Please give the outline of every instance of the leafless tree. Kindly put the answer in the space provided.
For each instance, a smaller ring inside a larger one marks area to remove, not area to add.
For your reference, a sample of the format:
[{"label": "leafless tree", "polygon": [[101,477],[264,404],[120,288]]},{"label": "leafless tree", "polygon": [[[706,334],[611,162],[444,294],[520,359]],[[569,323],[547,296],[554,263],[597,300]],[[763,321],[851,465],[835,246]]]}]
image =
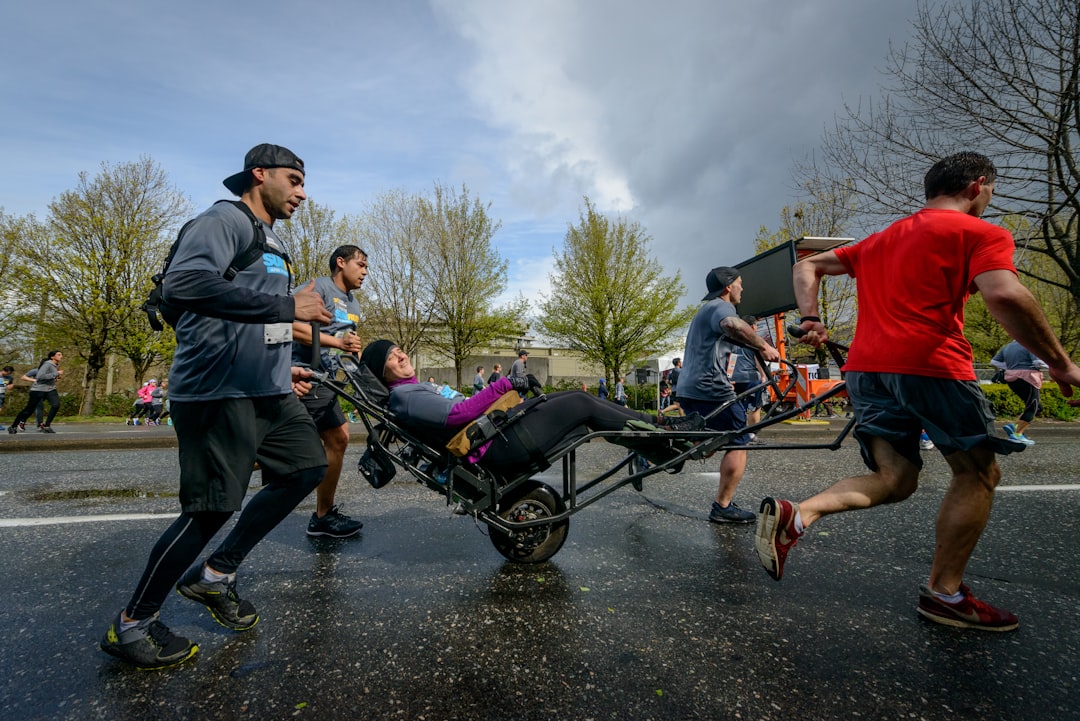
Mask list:
[{"label": "leafless tree", "polygon": [[934,161],[959,150],[976,150],[991,157],[998,169],[992,213],[1022,217],[1024,232],[1017,235],[1018,246],[1047,257],[1059,273],[1040,273],[1041,264],[1029,264],[1021,270],[1038,281],[1067,290],[1074,304],[1080,307],[1080,251],[1077,234],[1080,217],[1080,33],[1080,6],[1073,0],[962,0],[938,3],[924,1],[917,6],[911,43],[889,51],[885,70],[887,81],[881,100],[850,105],[825,136],[820,154],[799,165],[797,175],[852,186],[862,220],[872,225],[910,212],[922,204],[921,177]]}]

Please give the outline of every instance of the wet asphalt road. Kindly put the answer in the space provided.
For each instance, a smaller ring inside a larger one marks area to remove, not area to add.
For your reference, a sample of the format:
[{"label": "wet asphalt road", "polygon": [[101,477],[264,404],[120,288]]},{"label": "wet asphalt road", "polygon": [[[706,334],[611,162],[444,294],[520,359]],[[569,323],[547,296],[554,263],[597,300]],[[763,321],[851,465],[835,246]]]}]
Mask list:
[{"label": "wet asphalt road", "polygon": [[[566,546],[548,563],[530,566],[507,563],[470,519],[450,515],[441,496],[406,480],[375,492],[355,476],[356,451],[350,450],[338,502],[366,523],[360,538],[317,542],[303,533],[315,500],[308,499],[256,549],[241,570],[239,590],[259,608],[262,618],[254,630],[240,635],[218,626],[203,608],[175,595],[167,601],[162,618],[175,631],[200,643],[199,655],[181,667],[159,672],[135,672],[97,650],[97,641],[140,575],[148,550],[176,512],[177,459],[173,448],[86,450],[106,445],[169,445],[172,429],[64,428],[52,438],[0,437],[0,567],[6,582],[0,591],[2,719],[776,719],[1080,719],[1080,575],[1076,563],[1080,510],[1080,426],[1033,427],[1038,446],[1003,460],[1004,478],[993,516],[968,569],[967,580],[977,595],[1020,614],[1020,630],[1004,634],[959,631],[925,623],[915,612],[918,585],[928,574],[935,514],[947,477],[944,461],[931,451],[919,493],[902,504],[824,519],[792,553],[782,583],[767,578],[753,551],[752,527],[714,527],[704,520],[715,486],[715,462],[689,464],[680,475],[650,478],[642,494],[626,488],[573,516]],[[756,452],[736,500],[750,508],[765,494],[801,498],[861,466],[853,441],[837,451]],[[601,468],[622,451],[597,442],[580,453],[582,464]],[[768,431],[770,440],[821,439],[820,426]]]}]

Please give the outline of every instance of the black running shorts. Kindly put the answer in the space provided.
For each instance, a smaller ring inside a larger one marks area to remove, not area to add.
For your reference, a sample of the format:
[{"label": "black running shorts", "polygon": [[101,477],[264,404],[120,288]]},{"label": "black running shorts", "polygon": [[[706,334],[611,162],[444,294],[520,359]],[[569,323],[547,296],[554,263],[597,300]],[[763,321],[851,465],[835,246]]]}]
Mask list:
[{"label": "black running shorts", "polygon": [[348,422],[340,406],[337,395],[327,388],[314,386],[311,392],[300,398],[301,402],[310,414],[315,424],[316,428],[320,433],[338,428]]},{"label": "black running shorts", "polygon": [[[732,404],[707,420],[706,426],[709,430],[718,431],[736,431],[746,427],[746,409],[743,403],[739,401]],[[695,412],[706,417],[724,403],[685,398],[680,398],[679,403],[684,412],[688,414]],[[747,445],[750,441],[749,433],[742,433],[731,438],[725,445],[740,446]]]},{"label": "black running shorts", "polygon": [[239,511],[248,488],[254,465],[257,460],[264,473],[284,478],[298,471],[327,465],[323,445],[310,415],[295,395],[188,402],[172,401],[171,410],[179,448],[180,470],[180,499],[183,512],[213,511],[218,512]]}]

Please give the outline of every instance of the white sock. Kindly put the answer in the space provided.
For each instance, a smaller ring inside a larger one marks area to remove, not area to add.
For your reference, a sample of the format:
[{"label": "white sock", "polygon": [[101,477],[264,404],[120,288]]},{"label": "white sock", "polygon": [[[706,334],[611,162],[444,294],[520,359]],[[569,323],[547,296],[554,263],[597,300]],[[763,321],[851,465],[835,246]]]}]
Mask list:
[{"label": "white sock", "polygon": [[202,580],[215,583],[229,580],[231,574],[224,574],[216,572],[204,563],[202,571]]},{"label": "white sock", "polygon": [[805,530],[801,516],[801,511],[797,509],[793,521],[793,525],[794,529],[798,534],[802,534]]},{"label": "white sock", "polygon": [[934,595],[946,603],[955,604],[963,600],[963,594],[959,591],[953,594],[944,594],[934,591]]},{"label": "white sock", "polygon": [[138,625],[142,621],[138,620],[133,620],[129,621],[125,620],[123,614],[121,614],[119,628],[120,632],[124,632]]}]

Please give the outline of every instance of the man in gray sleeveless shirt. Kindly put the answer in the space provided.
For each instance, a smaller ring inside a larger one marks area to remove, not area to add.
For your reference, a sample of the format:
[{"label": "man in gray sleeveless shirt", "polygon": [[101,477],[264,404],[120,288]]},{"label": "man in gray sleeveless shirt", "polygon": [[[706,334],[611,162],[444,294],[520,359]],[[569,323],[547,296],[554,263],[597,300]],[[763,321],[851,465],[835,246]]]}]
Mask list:
[{"label": "man in gray sleeveless shirt", "polygon": [[[331,276],[314,279],[314,290],[320,295],[331,318],[330,323],[320,329],[320,364],[323,370],[333,374],[339,369],[339,356],[343,353],[356,355],[364,348],[357,331],[360,308],[352,293],[361,287],[368,272],[367,253],[353,244],[338,247],[331,255],[329,261]],[[314,421],[323,443],[327,458],[327,472],[316,490],[317,504],[306,531],[309,536],[352,537],[362,529],[363,523],[339,511],[334,501],[349,440],[348,422],[340,407],[337,396],[330,390],[317,388],[301,399]],[[311,324],[293,323],[293,365],[313,366]]]},{"label": "man in gray sleeveless shirt", "polygon": [[[275,220],[289,219],[305,198],[303,161],[285,147],[263,144],[248,151],[243,170],[223,181],[255,218],[233,202],[217,203],[194,220],[180,238],[163,282],[164,301],[184,312],[175,325],[177,348],[169,377],[172,415],[179,448],[181,513],[154,546],[130,601],[114,618],[100,644],[102,650],[141,669],[157,669],[181,663],[196,654],[198,645],[174,634],[158,619],[160,609],[173,587],[183,596],[206,606],[217,623],[237,631],[249,630],[260,620],[253,603],[238,596],[235,573],[248,552],[318,485],[326,469],[325,455],[313,422],[295,395],[309,371],[290,368],[293,320],[329,322],[323,301],[310,285],[290,296],[291,274],[283,246],[272,229]],[[228,280],[225,271],[258,236],[252,223],[259,223],[266,237],[261,257]],[[236,511],[242,511],[233,529],[205,562],[196,563],[204,548]],[[261,468],[263,487],[243,504],[256,460]]]}]

